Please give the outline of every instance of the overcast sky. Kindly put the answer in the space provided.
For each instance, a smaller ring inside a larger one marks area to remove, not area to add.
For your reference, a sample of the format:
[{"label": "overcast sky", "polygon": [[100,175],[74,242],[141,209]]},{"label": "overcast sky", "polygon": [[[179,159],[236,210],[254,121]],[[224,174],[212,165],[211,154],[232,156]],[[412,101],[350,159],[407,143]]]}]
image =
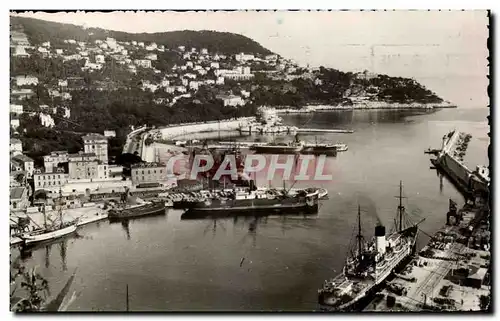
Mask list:
[{"label": "overcast sky", "polygon": [[177,30],[212,30],[238,33],[250,37],[269,49],[303,65],[317,66],[322,65],[348,71],[360,71],[366,69],[395,76],[413,77],[445,98],[463,106],[480,107],[488,104],[486,89],[488,82],[487,56],[488,20],[486,11],[384,11],[289,12],[285,11],[271,12],[141,12],[89,13],[37,13],[20,15],[47,20],[129,32],[157,32]]}]

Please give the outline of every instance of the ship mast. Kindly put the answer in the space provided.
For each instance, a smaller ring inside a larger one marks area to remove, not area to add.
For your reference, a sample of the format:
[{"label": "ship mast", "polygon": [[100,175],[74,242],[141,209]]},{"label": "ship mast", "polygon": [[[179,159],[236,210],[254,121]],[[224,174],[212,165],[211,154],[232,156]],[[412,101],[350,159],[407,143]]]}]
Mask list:
[{"label": "ship mast", "polygon": [[61,228],[63,224],[62,213],[62,190],[60,187],[59,193],[58,204],[59,202],[58,206],[59,205],[58,211],[60,223]]},{"label": "ship mast", "polygon": [[362,247],[362,237],[363,239],[361,226],[360,211],[360,207],[358,204],[358,233],[357,237],[358,241],[358,251],[359,261],[361,261],[362,251],[361,253]]},{"label": "ship mast", "polygon": [[395,196],[399,199],[398,211],[399,215],[399,231],[401,232],[403,229],[402,223],[403,221],[403,214],[405,210],[404,205],[403,207],[402,199],[406,197],[403,197],[402,194],[402,190],[403,186],[402,185],[402,181],[400,181],[400,191],[399,196]]}]

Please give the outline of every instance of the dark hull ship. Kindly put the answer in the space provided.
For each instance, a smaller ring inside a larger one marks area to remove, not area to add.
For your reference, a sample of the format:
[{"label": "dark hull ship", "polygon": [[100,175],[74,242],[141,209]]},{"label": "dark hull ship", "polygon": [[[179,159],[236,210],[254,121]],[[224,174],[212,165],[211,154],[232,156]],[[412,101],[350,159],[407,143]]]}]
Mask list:
[{"label": "dark hull ship", "polygon": [[322,310],[331,311],[355,311],[361,308],[373,294],[377,292],[391,274],[405,264],[414,252],[416,240],[418,235],[418,223],[407,227],[403,226],[405,211],[402,201],[402,184],[400,184],[400,203],[398,207],[399,217],[399,226],[395,226],[395,231],[387,236],[383,225],[377,225],[375,229],[375,237],[369,242],[365,242],[361,232],[361,222],[360,211],[358,207],[358,229],[356,249],[348,255],[342,274],[325,282],[322,289],[318,290],[318,301]]},{"label": "dark hull ship", "polygon": [[135,198],[131,196],[128,189],[126,189],[125,193],[122,195],[121,202],[118,206],[114,208],[109,210],[108,215],[108,220],[113,221],[134,218],[145,216],[165,214],[165,203],[161,201],[148,202],[144,202]]},{"label": "dark hull ship", "polygon": [[243,191],[237,191],[233,193],[228,193],[223,196],[217,195],[194,202],[186,211],[186,216],[203,217],[204,215],[211,216],[215,215],[220,216],[243,215],[247,214],[249,215],[291,213],[299,213],[308,214],[317,213],[319,204],[319,190],[308,192],[304,190],[300,190],[295,193],[291,193],[286,191],[271,189],[260,190],[254,188]]}]

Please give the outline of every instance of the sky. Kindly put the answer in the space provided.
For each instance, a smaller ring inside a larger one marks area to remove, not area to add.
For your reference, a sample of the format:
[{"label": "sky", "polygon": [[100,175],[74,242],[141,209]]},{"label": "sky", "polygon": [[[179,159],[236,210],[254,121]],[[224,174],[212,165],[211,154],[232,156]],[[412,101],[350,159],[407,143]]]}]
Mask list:
[{"label": "sky", "polygon": [[487,57],[488,19],[486,11],[400,11],[275,11],[259,12],[253,11],[213,12],[138,12],[88,13],[79,12],[65,13],[25,13],[19,15],[53,21],[130,32],[157,32],[179,30],[211,30],[238,33],[253,39],[272,51],[303,65],[332,67],[345,71],[360,71],[364,70],[391,75],[414,78],[442,97],[462,107],[486,107],[489,102],[486,90],[489,82],[487,78],[488,72]]}]

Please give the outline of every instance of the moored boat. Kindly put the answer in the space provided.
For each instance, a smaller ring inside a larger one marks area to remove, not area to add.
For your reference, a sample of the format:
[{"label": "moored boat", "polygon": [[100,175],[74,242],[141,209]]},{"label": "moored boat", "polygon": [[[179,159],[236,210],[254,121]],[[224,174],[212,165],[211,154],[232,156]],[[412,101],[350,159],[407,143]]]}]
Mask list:
[{"label": "moored boat", "polygon": [[130,195],[129,191],[127,188],[125,192],[122,196],[120,204],[114,208],[109,210],[108,215],[108,220],[116,220],[132,218],[140,217],[144,216],[165,214],[165,203],[162,201],[157,201],[145,202],[141,200]]},{"label": "moored boat", "polygon": [[60,195],[57,200],[58,206],[58,223],[53,222],[51,225],[47,224],[47,219],[46,214],[45,205],[43,205],[43,211],[44,225],[36,230],[25,233],[20,236],[25,246],[26,245],[32,245],[43,242],[50,241],[60,238],[73,233],[77,230],[78,224],[78,219],[70,222],[64,222],[63,217],[63,213],[61,201],[62,197],[60,190]]}]

